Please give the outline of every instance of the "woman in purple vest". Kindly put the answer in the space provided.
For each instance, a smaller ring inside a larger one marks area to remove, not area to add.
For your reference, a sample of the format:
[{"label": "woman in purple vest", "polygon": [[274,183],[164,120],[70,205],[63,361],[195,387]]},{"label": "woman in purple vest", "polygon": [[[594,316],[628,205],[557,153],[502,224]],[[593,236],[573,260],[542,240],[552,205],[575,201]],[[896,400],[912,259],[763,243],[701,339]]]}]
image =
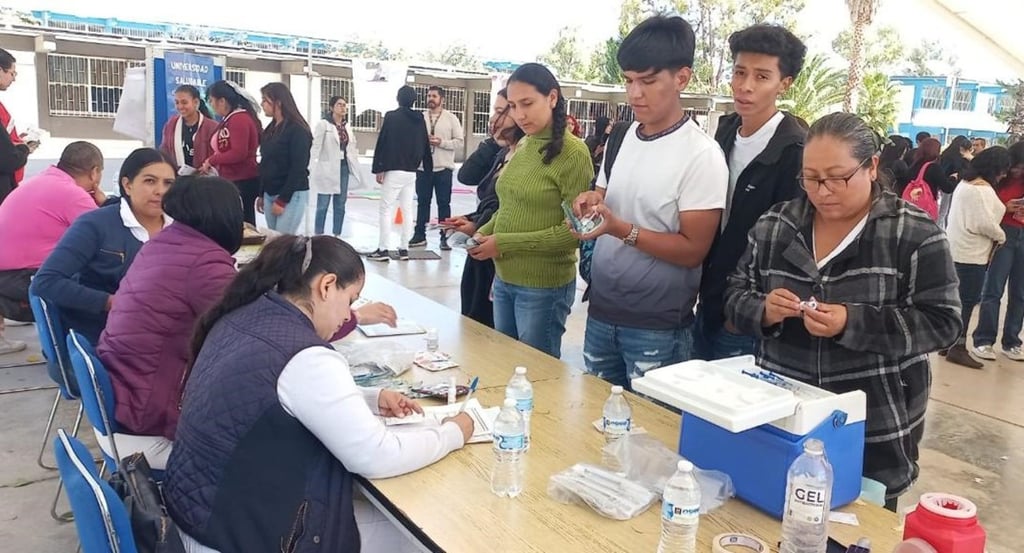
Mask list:
[{"label": "woman in purple vest", "polygon": [[164,491],[169,512],[180,528],[189,552],[252,553],[276,551],[338,553],[363,550],[402,551],[410,546],[364,502],[353,497],[353,474],[372,479],[391,477],[418,470],[461,448],[472,434],[473,422],[465,413],[445,420],[442,424],[397,434],[384,425],[380,416],[405,416],[423,409],[398,392],[357,387],[345,359],[327,342],[354,317],[350,306],[362,291],[365,274],[360,256],[349,244],[330,236],[302,237],[284,236],[268,243],[256,260],[242,268],[217,305],[200,320],[193,342],[193,351],[198,352],[187,379],[173,451],[168,462]]}]

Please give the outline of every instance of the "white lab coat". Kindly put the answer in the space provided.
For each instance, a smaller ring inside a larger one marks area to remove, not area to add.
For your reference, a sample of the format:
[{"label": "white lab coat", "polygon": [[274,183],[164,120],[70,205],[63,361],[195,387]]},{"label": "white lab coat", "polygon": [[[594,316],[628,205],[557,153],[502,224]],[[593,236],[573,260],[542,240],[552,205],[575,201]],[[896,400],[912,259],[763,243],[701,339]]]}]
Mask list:
[{"label": "white lab coat", "polygon": [[[340,167],[342,155],[337,129],[333,122],[321,119],[315,126],[313,132],[313,139],[310,158],[310,187],[312,192],[316,194],[340,194]],[[346,123],[349,140],[345,153],[345,157],[349,167],[349,190],[359,189],[363,178],[359,162],[356,137],[351,128],[350,124]]]}]

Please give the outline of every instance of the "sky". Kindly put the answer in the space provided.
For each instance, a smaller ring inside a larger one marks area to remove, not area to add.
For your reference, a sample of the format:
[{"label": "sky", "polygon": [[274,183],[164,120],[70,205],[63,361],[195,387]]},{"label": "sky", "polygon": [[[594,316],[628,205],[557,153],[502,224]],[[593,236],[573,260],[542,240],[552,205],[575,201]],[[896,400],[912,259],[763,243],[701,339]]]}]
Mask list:
[{"label": "sky", "polygon": [[[115,17],[127,20],[202,24],[337,39],[383,40],[387,46],[414,52],[441,50],[452,42],[463,42],[483,60],[531,61],[549,48],[563,26],[576,26],[584,43],[593,46],[616,33],[620,0],[519,0],[499,3],[492,0],[341,0],[324,13],[322,0],[293,0],[266,10],[258,9],[253,1],[223,0],[203,3],[203,11],[183,7],[186,3],[148,0],[0,0],[0,5],[24,10],[41,9],[95,17]],[[899,30],[909,49],[926,37],[946,41],[947,50],[963,51],[963,44],[953,43],[957,36],[946,22],[922,9],[927,0],[885,0],[876,19],[876,25],[891,24]],[[798,29],[809,38],[810,51],[831,52],[830,41],[849,24],[844,0],[809,0],[798,21]],[[965,76],[986,79],[1009,76],[1006,68],[991,56],[975,56],[965,69]]]}]

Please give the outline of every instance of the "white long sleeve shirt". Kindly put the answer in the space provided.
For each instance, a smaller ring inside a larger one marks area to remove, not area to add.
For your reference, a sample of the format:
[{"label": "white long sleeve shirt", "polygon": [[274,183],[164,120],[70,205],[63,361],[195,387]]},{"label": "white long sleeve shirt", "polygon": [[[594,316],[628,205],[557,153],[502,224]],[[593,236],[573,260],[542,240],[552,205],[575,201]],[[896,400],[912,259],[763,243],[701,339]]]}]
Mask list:
[{"label": "white long sleeve shirt", "polygon": [[984,265],[988,263],[994,244],[1005,242],[1006,238],[1000,224],[1005,212],[1005,207],[993,188],[988,185],[977,185],[961,181],[954,191],[946,230],[952,256],[954,262],[963,264]]}]

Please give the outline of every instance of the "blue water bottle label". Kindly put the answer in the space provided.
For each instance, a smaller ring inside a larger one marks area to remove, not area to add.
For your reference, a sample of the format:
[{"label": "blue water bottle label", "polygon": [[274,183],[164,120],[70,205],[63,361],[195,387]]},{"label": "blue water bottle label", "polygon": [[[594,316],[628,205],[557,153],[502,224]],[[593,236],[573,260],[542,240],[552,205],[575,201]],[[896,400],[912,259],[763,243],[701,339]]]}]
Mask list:
[{"label": "blue water bottle label", "polygon": [[525,446],[525,437],[522,433],[517,435],[499,435],[495,437],[499,449],[509,451],[522,450]]},{"label": "blue water bottle label", "polygon": [[662,515],[663,519],[675,523],[682,523],[691,521],[699,517],[699,507],[693,507],[689,508],[677,505],[667,502],[663,502]]},{"label": "blue water bottle label", "polygon": [[532,412],[533,406],[533,398],[532,397],[528,398],[518,399],[517,398],[516,405],[517,410],[521,413]]}]

